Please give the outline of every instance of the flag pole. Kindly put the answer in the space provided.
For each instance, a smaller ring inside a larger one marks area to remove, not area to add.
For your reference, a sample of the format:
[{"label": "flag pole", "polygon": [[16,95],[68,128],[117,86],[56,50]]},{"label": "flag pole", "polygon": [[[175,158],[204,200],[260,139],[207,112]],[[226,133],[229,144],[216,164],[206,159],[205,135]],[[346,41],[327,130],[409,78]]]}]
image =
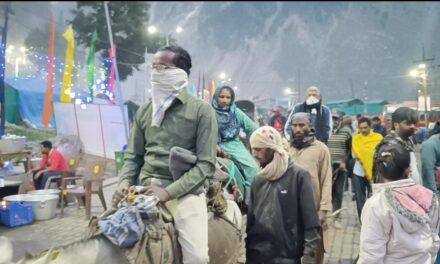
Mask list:
[{"label": "flag pole", "polygon": [[120,106],[122,114],[124,125],[124,130],[127,142],[128,144],[128,125],[124,107],[122,95],[120,87],[120,82],[117,64],[116,56],[114,56],[115,52],[113,38],[110,19],[109,15],[108,6],[108,1],[104,1],[104,5],[105,11],[108,30],[109,38],[112,51],[112,54],[113,58],[112,63],[114,64],[116,81],[116,101],[119,106]]}]

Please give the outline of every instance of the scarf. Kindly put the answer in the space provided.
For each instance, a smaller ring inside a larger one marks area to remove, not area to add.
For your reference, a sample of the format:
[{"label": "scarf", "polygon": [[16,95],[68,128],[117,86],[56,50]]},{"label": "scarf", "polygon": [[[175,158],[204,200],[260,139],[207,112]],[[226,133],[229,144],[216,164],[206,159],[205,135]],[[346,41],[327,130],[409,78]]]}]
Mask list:
[{"label": "scarf", "polygon": [[152,106],[153,110],[152,115],[152,126],[156,127],[160,127],[164,117],[166,111],[171,105],[174,100],[178,95],[182,89],[186,87],[188,83],[188,77],[187,73],[183,70],[178,68],[174,68],[161,71],[154,69],[151,70],[152,98]]},{"label": "scarf", "polygon": [[297,149],[302,149],[311,146],[315,139],[315,135],[313,131],[311,131],[308,136],[302,137],[293,137],[292,140],[291,145]]},{"label": "scarf", "polygon": [[353,139],[352,144],[352,149],[356,157],[359,161],[363,167],[366,174],[368,180],[371,182],[373,175],[373,167],[374,153],[376,148],[381,141],[383,137],[378,133],[371,132],[367,137],[360,133],[356,135]]},{"label": "scarf", "polygon": [[257,129],[252,135],[250,139],[250,143],[253,148],[269,148],[275,151],[274,155],[273,160],[262,169],[258,174],[260,176],[264,178],[269,181],[274,181],[278,179],[285,174],[288,168],[288,159],[289,155],[283,146],[283,142],[279,132],[272,127],[268,126],[264,126]]},{"label": "scarf", "polygon": [[[235,92],[227,87],[223,87],[218,89],[217,89],[213,97],[212,103],[211,103],[216,112],[218,125],[218,143],[230,141],[238,137],[240,130],[240,122],[236,114],[236,106],[234,101],[235,97]],[[218,104],[218,98],[220,94],[224,89],[228,89],[231,94],[231,102],[229,107],[221,108]]]}]

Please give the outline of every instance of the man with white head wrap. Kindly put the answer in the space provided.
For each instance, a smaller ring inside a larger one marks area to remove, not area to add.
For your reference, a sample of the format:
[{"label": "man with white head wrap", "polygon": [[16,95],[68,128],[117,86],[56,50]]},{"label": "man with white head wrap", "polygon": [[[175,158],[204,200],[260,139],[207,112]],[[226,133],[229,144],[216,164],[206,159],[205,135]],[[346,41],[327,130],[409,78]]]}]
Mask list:
[{"label": "man with white head wrap", "polygon": [[319,232],[320,226],[317,212],[314,201],[313,191],[308,172],[290,162],[287,152],[284,148],[281,136],[273,127],[265,126],[255,130],[250,139],[253,155],[260,164],[262,168],[252,183],[248,212],[246,246],[247,262],[252,263],[313,263],[317,245],[320,239]]}]

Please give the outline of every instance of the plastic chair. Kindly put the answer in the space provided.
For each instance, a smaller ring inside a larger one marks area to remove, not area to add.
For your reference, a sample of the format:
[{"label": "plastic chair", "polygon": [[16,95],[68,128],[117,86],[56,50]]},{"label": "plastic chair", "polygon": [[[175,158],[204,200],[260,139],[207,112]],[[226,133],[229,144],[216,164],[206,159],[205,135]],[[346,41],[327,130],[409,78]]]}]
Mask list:
[{"label": "plastic chair", "polygon": [[[62,180],[61,189],[61,216],[64,212],[64,197],[67,195],[73,195],[79,198],[84,198],[85,202],[86,215],[86,219],[89,220],[91,215],[91,194],[97,194],[103,206],[104,210],[107,210],[107,208],[103,192],[103,182],[105,179],[104,173],[105,175],[106,161],[104,160],[93,160],[86,162],[86,167],[85,176],[64,177]],[[77,186],[77,185],[67,188],[67,182],[70,182],[74,180],[78,180],[82,179],[83,183],[82,186]]]},{"label": "plastic chair", "polygon": [[51,183],[56,182],[58,183],[58,186],[61,186],[61,179],[63,178],[70,177],[74,177],[79,164],[80,157],[78,154],[77,156],[73,156],[71,157],[65,156],[65,159],[68,164],[69,168],[69,170],[65,172],[62,172],[58,175],[56,175],[49,177],[45,184],[44,189],[49,189]]}]

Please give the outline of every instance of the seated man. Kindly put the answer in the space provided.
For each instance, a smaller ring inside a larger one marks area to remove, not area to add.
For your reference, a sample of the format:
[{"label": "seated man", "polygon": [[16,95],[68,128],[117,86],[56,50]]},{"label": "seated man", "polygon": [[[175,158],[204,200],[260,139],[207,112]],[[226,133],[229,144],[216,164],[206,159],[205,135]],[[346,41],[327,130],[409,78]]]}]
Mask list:
[{"label": "seated man", "polygon": [[[218,128],[214,110],[205,102],[187,93],[188,77],[192,66],[190,54],[181,47],[173,46],[162,47],[155,55],[151,71],[152,101],[139,108],[133,123],[127,151],[124,158],[124,163],[120,176],[118,188],[113,197],[112,203],[115,208],[125,194],[128,187],[134,185],[148,186],[145,195],[155,195],[164,203],[174,204],[173,213],[175,226],[178,232],[178,238],[182,251],[183,263],[205,264],[209,262],[208,251],[208,217],[205,193],[198,191],[207,178],[212,178],[215,170],[217,134]],[[196,164],[178,179],[174,179],[169,167],[170,151],[174,147],[180,147],[197,155]]]},{"label": "seated man", "polygon": [[28,174],[29,175],[33,174],[34,185],[36,190],[44,189],[47,181],[51,176],[59,175],[63,172],[69,169],[68,165],[62,153],[57,150],[52,148],[52,143],[49,141],[42,141],[41,144],[41,152],[43,157],[39,168],[35,168],[29,171]]}]

